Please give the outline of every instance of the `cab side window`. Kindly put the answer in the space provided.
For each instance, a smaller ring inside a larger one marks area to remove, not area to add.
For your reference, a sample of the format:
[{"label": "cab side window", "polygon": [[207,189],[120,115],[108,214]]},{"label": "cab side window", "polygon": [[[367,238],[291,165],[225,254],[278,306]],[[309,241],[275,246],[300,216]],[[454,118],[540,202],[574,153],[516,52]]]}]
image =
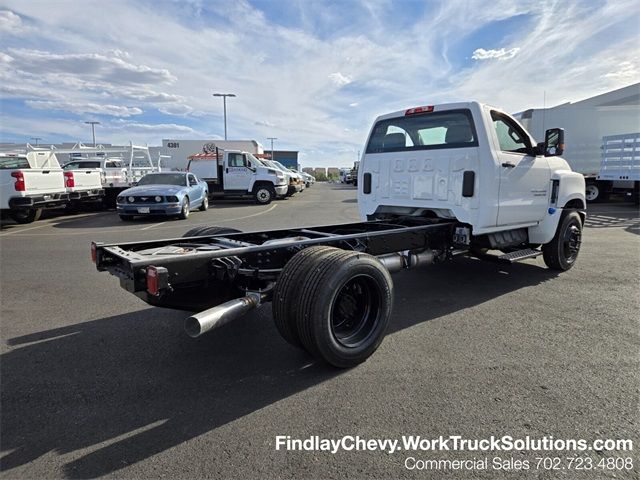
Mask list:
[{"label": "cab side window", "polygon": [[242,154],[234,153],[230,153],[228,159],[228,163],[229,167],[243,167],[244,165],[244,161],[243,156]]},{"label": "cab side window", "polygon": [[492,112],[491,115],[501,151],[527,154],[530,150],[529,141],[517,124],[507,117],[496,112]]}]

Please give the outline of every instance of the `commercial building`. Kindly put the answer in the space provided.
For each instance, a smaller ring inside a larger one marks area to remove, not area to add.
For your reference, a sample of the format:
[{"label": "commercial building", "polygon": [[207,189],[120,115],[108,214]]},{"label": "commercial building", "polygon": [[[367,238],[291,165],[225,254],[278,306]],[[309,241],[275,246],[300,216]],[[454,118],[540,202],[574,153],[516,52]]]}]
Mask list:
[{"label": "commercial building", "polygon": [[565,128],[565,151],[563,156],[569,163],[573,170],[583,173],[598,173],[602,154],[602,138],[605,136],[636,133],[640,132],[640,82],[629,86],[576,102],[570,102],[544,109],[529,109],[515,115],[538,142],[543,141],[545,129],[556,127]]}]

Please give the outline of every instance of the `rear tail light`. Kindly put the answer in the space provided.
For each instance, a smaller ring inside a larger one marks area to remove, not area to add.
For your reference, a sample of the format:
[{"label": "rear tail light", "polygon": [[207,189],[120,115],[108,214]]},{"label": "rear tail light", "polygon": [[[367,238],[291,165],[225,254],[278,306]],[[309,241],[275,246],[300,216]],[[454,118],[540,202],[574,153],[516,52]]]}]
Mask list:
[{"label": "rear tail light", "polygon": [[75,187],[75,183],[74,176],[73,172],[64,172],[65,181],[65,185],[67,188],[71,188]]},{"label": "rear tail light", "polygon": [[16,179],[14,186],[15,190],[18,191],[25,191],[25,186],[24,175],[22,171],[13,171],[12,173],[11,171],[11,176]]},{"label": "rear tail light", "polygon": [[434,106],[432,105],[430,106],[423,106],[411,108],[407,110],[406,109],[405,116],[420,114],[433,112],[434,110]]},{"label": "rear tail light", "polygon": [[158,273],[156,267],[152,266],[147,267],[146,275],[147,291],[154,296],[158,296],[159,292],[158,283]]},{"label": "rear tail light", "polygon": [[97,246],[95,242],[91,242],[91,259],[94,264],[97,262]]}]

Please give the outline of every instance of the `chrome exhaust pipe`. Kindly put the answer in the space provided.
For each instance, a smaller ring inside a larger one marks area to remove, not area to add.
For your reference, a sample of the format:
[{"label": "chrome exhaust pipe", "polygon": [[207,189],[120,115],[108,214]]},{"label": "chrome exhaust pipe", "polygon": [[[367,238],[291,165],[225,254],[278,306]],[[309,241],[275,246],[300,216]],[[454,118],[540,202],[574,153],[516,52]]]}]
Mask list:
[{"label": "chrome exhaust pipe", "polygon": [[434,262],[435,256],[433,250],[426,250],[418,253],[413,253],[409,251],[399,252],[381,255],[377,257],[383,265],[391,274],[402,270],[431,264]]},{"label": "chrome exhaust pipe", "polygon": [[242,316],[260,305],[262,297],[258,294],[249,294],[249,295],[226,302],[217,306],[191,316],[186,319],[184,328],[186,332],[190,337],[195,338],[213,329],[217,328]]}]

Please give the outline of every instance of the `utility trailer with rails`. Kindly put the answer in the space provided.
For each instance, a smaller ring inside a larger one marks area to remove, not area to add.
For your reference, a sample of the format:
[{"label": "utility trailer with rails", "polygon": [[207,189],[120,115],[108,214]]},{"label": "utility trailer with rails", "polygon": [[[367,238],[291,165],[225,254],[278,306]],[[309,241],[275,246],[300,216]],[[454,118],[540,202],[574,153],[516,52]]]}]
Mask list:
[{"label": "utility trailer with rails", "polygon": [[585,215],[584,180],[559,157],[563,148],[563,130],[549,129],[544,142],[536,143],[516,120],[496,108],[474,102],[412,108],[379,117],[373,125],[358,173],[358,201],[363,222],[245,233],[222,227],[196,227],[180,238],[112,244],[92,243],[91,253],[98,270],[118,276],[122,287],[152,305],[198,312],[186,318],[185,329],[193,338],[235,319],[266,302],[271,302],[274,322],[284,340],[337,367],[351,367],[367,359],[381,343],[391,317],[393,300],[392,272],[470,255],[486,260],[510,263],[542,255],[548,268],[568,271],[578,258]]}]

